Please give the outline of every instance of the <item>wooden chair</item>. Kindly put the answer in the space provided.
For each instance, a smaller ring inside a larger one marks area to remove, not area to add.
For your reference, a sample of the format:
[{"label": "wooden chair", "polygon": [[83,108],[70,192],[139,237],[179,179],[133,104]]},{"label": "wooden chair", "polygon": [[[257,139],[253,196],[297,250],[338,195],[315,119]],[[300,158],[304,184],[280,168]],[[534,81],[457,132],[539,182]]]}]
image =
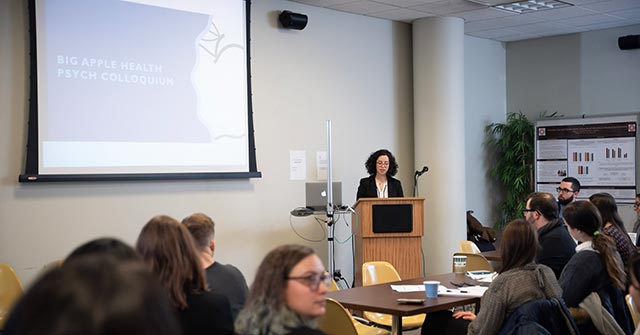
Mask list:
[{"label": "wooden chair", "polygon": [[22,285],[14,270],[8,265],[0,262],[0,330],[4,328],[4,325],[11,309],[15,303],[24,293]]},{"label": "wooden chair", "polygon": [[631,315],[634,327],[635,328],[639,327],[640,319],[640,311],[636,306],[634,303],[632,296],[628,293],[625,297],[626,302]]},{"label": "wooden chair", "polygon": [[[401,280],[400,276],[394,267],[390,263],[383,261],[374,261],[372,262],[367,262],[362,265],[363,281],[363,286],[366,286]],[[392,316],[387,314],[364,311],[365,318],[377,324],[388,327],[392,327]],[[417,315],[403,317],[402,320],[403,329],[412,329],[421,327],[427,314],[419,314]]]},{"label": "wooden chair", "polygon": [[[485,270],[493,272],[494,270],[490,263],[484,256],[480,254],[468,253],[456,252],[453,256],[467,256],[466,271],[474,271]],[[452,263],[452,271],[454,270],[453,267],[453,260]]]},{"label": "wooden chair", "polygon": [[340,303],[333,299],[327,297],[326,302],[326,311],[324,315],[318,319],[319,328],[328,335],[389,335],[390,333],[386,330],[379,328],[368,326],[355,321],[350,314]]},{"label": "wooden chair", "polygon": [[471,241],[465,240],[458,242],[460,252],[467,253],[477,254],[481,253],[480,249],[478,248],[476,244]]}]

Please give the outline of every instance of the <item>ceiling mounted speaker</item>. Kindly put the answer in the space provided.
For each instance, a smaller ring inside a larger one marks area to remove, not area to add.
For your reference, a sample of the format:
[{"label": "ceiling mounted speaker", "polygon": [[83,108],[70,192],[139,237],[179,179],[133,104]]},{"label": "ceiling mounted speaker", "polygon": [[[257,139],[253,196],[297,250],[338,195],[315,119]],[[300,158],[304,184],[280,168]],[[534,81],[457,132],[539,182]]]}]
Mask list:
[{"label": "ceiling mounted speaker", "polygon": [[640,35],[626,35],[628,36],[623,36],[618,38],[618,45],[621,50],[627,50],[640,48]]},{"label": "ceiling mounted speaker", "polygon": [[308,21],[308,16],[304,14],[296,13],[287,10],[283,10],[279,16],[279,21],[284,28],[300,30],[304,29],[307,25]]}]

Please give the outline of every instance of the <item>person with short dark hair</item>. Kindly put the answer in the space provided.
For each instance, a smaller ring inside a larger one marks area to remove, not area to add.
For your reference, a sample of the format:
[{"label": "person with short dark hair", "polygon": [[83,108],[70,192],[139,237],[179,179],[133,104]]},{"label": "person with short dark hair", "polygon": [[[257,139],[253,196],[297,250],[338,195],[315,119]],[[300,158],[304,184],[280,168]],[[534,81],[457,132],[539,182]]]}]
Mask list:
[{"label": "person with short dark hair", "polygon": [[393,178],[398,171],[398,165],[395,158],[391,152],[385,149],[381,149],[372,153],[365,162],[365,166],[370,177],[361,178],[357,192],[357,199],[364,198],[379,198],[402,197],[404,196],[401,182],[397,179]]},{"label": "person with short dark hair", "polygon": [[248,287],[244,276],[237,268],[229,264],[222,264],[214,259],[215,246],[215,223],[208,215],[201,213],[195,213],[182,220],[194,239],[200,260],[201,264],[204,269],[208,284],[211,291],[220,294],[225,295],[229,300],[231,307],[232,318],[235,320],[239,312],[244,306],[248,292]]},{"label": "person with short dark hair", "polygon": [[562,179],[562,180],[557,189],[558,195],[558,200],[559,212],[561,215],[563,207],[574,201],[577,197],[579,193],[581,187],[580,183],[577,178],[571,177],[566,177]]},{"label": "person with short dark hair", "polygon": [[6,335],[78,334],[106,335],[115,334],[166,335],[180,334],[181,330],[167,296],[158,281],[140,261],[132,260],[126,261],[102,252],[74,256],[67,259],[61,266],[53,268],[36,281],[18,303],[19,309],[11,312],[2,333]]},{"label": "person with short dark hair", "polygon": [[611,194],[602,192],[604,193],[596,193],[589,197],[589,201],[595,205],[599,212],[603,222],[602,232],[611,237],[612,237],[616,244],[616,247],[621,257],[624,264],[626,265],[631,257],[637,253],[636,247],[627,233],[622,220],[618,212],[615,199]]},{"label": "person with short dark hair", "polygon": [[200,334],[234,334],[229,302],[225,296],[208,291],[208,287],[205,276],[198,257],[194,241],[186,227],[172,217],[161,215],[152,218],[141,230],[136,245],[136,249],[168,292],[169,298],[176,311],[185,335]]},{"label": "person with short dark hair", "polygon": [[240,335],[325,335],[322,331],[316,329],[316,319],[325,314],[326,296],[331,278],[326,271],[321,260],[310,247],[298,245],[284,245],[274,249],[265,256],[258,269],[250,291],[249,299],[235,322],[236,332]]},{"label": "person with short dark hair", "polygon": [[[563,216],[571,234],[580,243],[576,248],[577,253],[573,256],[561,274],[559,281],[563,291],[563,297],[579,327],[581,334],[611,333],[602,329],[596,329],[596,324],[603,324],[592,322],[591,313],[586,313],[583,303],[592,293],[597,293],[598,300],[627,335],[631,332],[623,295],[627,279],[621,258],[616,248],[615,242],[612,238],[601,232],[602,219],[598,210],[594,204],[588,201],[576,201],[567,205],[563,212]],[[596,315],[601,316],[602,312],[597,312]]]},{"label": "person with short dark hair", "polygon": [[541,192],[534,192],[527,197],[526,204],[523,214],[526,221],[533,225],[537,231],[539,244],[538,253],[536,259],[537,263],[549,266],[554,272],[558,279],[564,267],[570,259],[575,253],[576,244],[569,234],[566,227],[558,219],[558,205],[552,194]]}]

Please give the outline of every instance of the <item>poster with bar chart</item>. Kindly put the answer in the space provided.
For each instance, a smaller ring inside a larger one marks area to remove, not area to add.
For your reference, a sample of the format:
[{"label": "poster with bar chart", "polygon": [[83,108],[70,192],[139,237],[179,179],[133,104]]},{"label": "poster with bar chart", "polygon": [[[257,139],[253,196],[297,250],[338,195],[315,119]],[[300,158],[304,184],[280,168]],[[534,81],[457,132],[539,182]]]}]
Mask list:
[{"label": "poster with bar chart", "polygon": [[536,147],[535,187],[537,191],[555,194],[561,180],[566,177],[575,177],[581,182],[581,188],[578,198],[585,199],[594,193],[605,192],[612,194],[619,203],[634,203],[637,181],[636,167],[637,129],[638,119],[637,115],[572,119],[543,120],[536,122]]}]

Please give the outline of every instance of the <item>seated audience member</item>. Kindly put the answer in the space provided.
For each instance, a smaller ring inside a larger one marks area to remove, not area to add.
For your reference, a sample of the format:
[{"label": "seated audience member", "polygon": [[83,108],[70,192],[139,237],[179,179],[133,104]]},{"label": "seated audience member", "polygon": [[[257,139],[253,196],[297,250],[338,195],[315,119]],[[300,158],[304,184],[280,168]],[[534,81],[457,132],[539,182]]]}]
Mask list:
[{"label": "seated audience member", "polygon": [[[563,297],[580,329],[581,334],[615,334],[612,329],[597,329],[596,326],[601,322],[592,322],[592,318],[597,315],[599,321],[602,316],[609,318],[613,317],[623,332],[627,334],[631,333],[630,325],[623,295],[627,278],[619,255],[616,249],[614,239],[600,232],[602,221],[598,210],[590,201],[577,201],[567,205],[563,211],[563,216],[571,234],[580,243],[576,248],[577,252],[571,259],[563,271],[559,281],[563,291]],[[603,306],[593,306],[590,295],[596,292],[597,302]],[[604,306],[608,313],[595,313],[591,311],[601,311]]]},{"label": "seated audience member", "polygon": [[113,334],[141,334],[145,335],[164,334],[169,335],[180,334],[180,328],[164,290],[145,265],[137,261],[123,261],[104,253],[79,256],[67,259],[60,267],[55,267],[38,279],[19,301],[19,310],[13,310],[3,331],[3,335],[82,334],[102,335]]},{"label": "seated audience member", "polygon": [[105,237],[103,238],[98,238],[85,243],[74,249],[66,258],[67,261],[78,257],[90,255],[109,255],[120,261],[141,261],[140,255],[130,246],[124,242],[115,238]]},{"label": "seated audience member", "polygon": [[422,334],[496,334],[513,311],[525,303],[538,299],[561,298],[561,290],[553,271],[545,265],[536,264],[534,260],[538,244],[536,233],[532,225],[521,219],[510,222],[505,228],[499,248],[503,266],[498,275],[489,286],[481,299],[480,310],[477,316],[473,312],[439,313],[428,313],[422,328]]},{"label": "seated audience member", "polygon": [[537,263],[546,265],[553,270],[558,279],[564,267],[572,256],[575,254],[575,248],[576,244],[569,234],[566,227],[558,219],[558,205],[552,194],[540,192],[534,192],[528,196],[524,213],[525,220],[533,225],[538,232],[539,249],[536,258]]},{"label": "seated audience member", "polygon": [[214,257],[215,247],[215,225],[212,219],[207,215],[200,213],[196,213],[183,219],[182,222],[187,228],[194,239],[202,267],[204,268],[209,287],[212,292],[218,293],[226,296],[229,300],[231,307],[232,318],[235,320],[239,311],[243,308],[248,292],[247,282],[241,272],[234,265],[225,264],[215,261]]},{"label": "seated audience member", "polygon": [[637,218],[634,224],[632,232],[636,233],[636,246],[640,246],[640,194],[636,194],[635,201],[633,206],[633,210],[637,213]]},{"label": "seated audience member", "polygon": [[611,237],[615,240],[616,247],[624,264],[626,265],[631,257],[636,254],[636,247],[627,233],[622,220],[618,212],[616,202],[614,197],[607,193],[597,193],[589,197],[589,201],[595,205],[599,212],[602,219],[603,225],[602,232]]},{"label": "seated audience member", "polygon": [[266,255],[259,267],[250,291],[249,298],[244,308],[240,313],[235,323],[236,331],[239,335],[321,335],[325,333],[315,328],[315,320],[324,314],[326,301],[325,296],[330,284],[330,278],[326,272],[322,262],[310,247],[298,245],[284,245],[273,250]]},{"label": "seated audience member", "polygon": [[158,276],[161,283],[167,291],[172,304],[177,311],[178,317],[185,335],[196,334],[233,334],[233,323],[228,300],[225,296],[208,291],[206,278],[198,258],[194,242],[186,227],[173,218],[166,216],[155,216],[142,229],[137,241],[136,248],[153,273]]},{"label": "seated audience member", "polygon": [[[640,256],[636,255],[630,260],[629,269],[629,293],[633,299],[633,302],[636,308],[640,310]],[[634,335],[640,335],[640,326],[635,329]]]}]

